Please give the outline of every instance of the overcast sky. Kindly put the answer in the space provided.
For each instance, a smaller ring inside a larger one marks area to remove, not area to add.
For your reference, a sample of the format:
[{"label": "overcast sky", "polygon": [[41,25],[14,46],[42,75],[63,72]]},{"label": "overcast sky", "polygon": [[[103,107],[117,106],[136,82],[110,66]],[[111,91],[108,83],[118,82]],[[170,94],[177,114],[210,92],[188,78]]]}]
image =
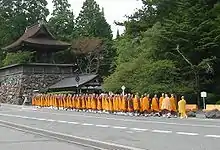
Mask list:
[{"label": "overcast sky", "polygon": [[[124,30],[124,29],[115,25],[114,26],[114,21],[122,21],[127,19],[124,16],[128,14],[132,14],[137,8],[141,8],[141,4],[140,0],[96,0],[96,2],[101,6],[99,7],[104,7],[105,15],[106,18],[108,23],[111,25],[114,35],[116,34],[118,28],[120,31],[121,34]],[[77,17],[85,0],[69,0],[69,2],[72,6],[73,11],[75,15]],[[52,0],[47,0],[48,2],[48,7],[50,11],[51,13],[53,9],[53,7]]]}]

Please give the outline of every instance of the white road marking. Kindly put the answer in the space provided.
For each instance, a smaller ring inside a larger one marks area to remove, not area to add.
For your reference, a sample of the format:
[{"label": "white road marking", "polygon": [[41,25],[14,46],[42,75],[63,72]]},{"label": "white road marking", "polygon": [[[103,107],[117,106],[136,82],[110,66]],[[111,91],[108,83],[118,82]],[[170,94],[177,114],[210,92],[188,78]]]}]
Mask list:
[{"label": "white road marking", "polygon": [[[97,140],[84,137],[81,137],[68,134],[57,132],[55,132],[51,131],[42,129],[30,127],[31,126],[22,125],[18,124],[5,121],[0,120],[2,122],[9,124],[11,124],[10,127],[17,130],[27,132],[27,130],[25,130],[28,129],[32,129],[30,130],[29,131],[29,132],[41,135],[45,135],[45,134],[42,133],[46,133],[50,133],[54,134],[68,137],[78,139],[85,141],[88,141],[93,142],[99,144],[105,144],[111,146],[115,146],[125,149],[139,150],[143,150],[145,149],[134,147],[129,146],[113,143],[112,143],[104,141]],[[61,138],[62,139],[58,138],[61,136],[57,137],[52,137],[57,139],[60,140],[64,140]],[[21,129],[22,128],[14,127],[12,126],[18,126],[26,129]],[[41,133],[34,132],[37,130],[37,131],[41,131]],[[87,146],[87,147],[91,147],[91,145],[87,145]],[[98,148],[94,146],[95,150],[96,149]],[[82,145],[82,143],[78,143],[78,144]],[[72,142],[70,139],[69,142]],[[34,130],[35,131],[30,131],[32,130]],[[49,135],[47,134],[47,135],[48,137]],[[84,144],[85,146],[86,146],[86,144]],[[68,141],[67,139],[66,141]],[[76,143],[78,142],[74,142]]]},{"label": "white road marking", "polygon": [[152,130],[152,132],[159,133],[172,133],[172,131],[164,130]]},{"label": "white road marking", "polygon": [[108,128],[110,126],[108,125],[96,125],[96,127]]},{"label": "white road marking", "polygon": [[56,120],[49,119],[46,121],[53,122]]},{"label": "white road marking", "polygon": [[220,135],[205,135],[205,137],[209,137],[216,138],[220,138]]},{"label": "white road marking", "polygon": [[67,121],[59,120],[55,121],[61,123],[69,123]]},{"label": "white road marking", "polygon": [[177,134],[182,135],[189,135],[193,136],[200,135],[198,133],[194,133],[182,132],[176,132]]},{"label": "white road marking", "polygon": [[41,118],[37,118],[36,120],[45,121],[49,121],[47,119]]},{"label": "white road marking", "polygon": [[79,124],[81,123],[78,122],[66,122],[70,124],[76,124],[74,125]]},{"label": "white road marking", "polygon": [[130,128],[131,130],[138,131],[147,131],[148,129],[135,128]]},{"label": "white road marking", "polygon": [[95,124],[84,123],[81,125],[88,126],[93,126]]},{"label": "white road marking", "polygon": [[[160,124],[170,125],[183,126],[199,127],[210,128],[220,128],[220,125],[213,125],[209,124],[205,125],[199,124],[193,124],[177,123],[171,122],[155,121],[144,120],[132,119],[126,119],[120,118],[104,117],[95,116],[83,115],[70,114],[64,113],[60,113],[48,112],[38,111],[38,113],[59,115],[64,116],[82,117],[87,118],[93,118],[100,119],[111,120],[127,122],[136,122],[143,123]],[[36,112],[31,111],[34,113]]]},{"label": "white road marking", "polygon": [[127,127],[117,126],[112,126],[112,128],[117,129],[127,129]]}]

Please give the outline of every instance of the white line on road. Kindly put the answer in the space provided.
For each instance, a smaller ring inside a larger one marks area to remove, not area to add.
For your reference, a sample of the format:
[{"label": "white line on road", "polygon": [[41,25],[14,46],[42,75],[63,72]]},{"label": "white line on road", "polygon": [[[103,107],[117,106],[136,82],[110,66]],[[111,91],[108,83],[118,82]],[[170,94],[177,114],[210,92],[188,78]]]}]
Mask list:
[{"label": "white line on road", "polygon": [[220,138],[220,135],[205,135],[205,137],[209,137],[216,138]]},{"label": "white line on road", "polygon": [[96,127],[108,128],[110,126],[108,125],[96,125]]},{"label": "white line on road", "polygon": [[81,123],[78,122],[66,122],[70,124],[75,124],[76,125]]},{"label": "white line on road", "polygon": [[47,119],[43,118],[37,118],[37,120],[44,121],[49,121]]},{"label": "white line on road", "polygon": [[176,132],[177,134],[182,135],[189,135],[193,136],[200,135],[198,133],[194,133],[182,132]]},{"label": "white line on road", "polygon": [[93,126],[95,124],[84,123],[81,125],[88,126]]},{"label": "white line on road", "polygon": [[127,127],[117,126],[112,126],[112,128],[117,129],[127,129]]},{"label": "white line on road", "polygon": [[[67,121],[59,120],[57,120],[57,122],[62,123],[69,123]],[[48,121],[48,120],[47,119],[47,121]]]},{"label": "white line on road", "polygon": [[152,132],[159,133],[172,133],[172,131],[164,130],[152,130]]},{"label": "white line on road", "polygon": [[[177,123],[171,122],[155,121],[144,120],[132,119],[126,119],[120,118],[104,117],[84,115],[69,114],[65,113],[60,113],[48,112],[38,111],[38,113],[49,114],[64,116],[80,117],[87,118],[93,118],[100,119],[111,120],[127,122],[136,122],[143,123],[160,124],[170,125],[183,126],[199,127],[212,128],[220,128],[220,126],[218,125],[213,125],[209,124],[205,125],[199,124],[193,124]],[[36,112],[31,111],[34,113]]]},{"label": "white line on road", "polygon": [[149,130],[147,129],[135,128],[130,128],[131,130],[138,131],[144,131],[142,132]]},{"label": "white line on road", "polygon": [[49,119],[46,121],[53,122],[56,120]]}]

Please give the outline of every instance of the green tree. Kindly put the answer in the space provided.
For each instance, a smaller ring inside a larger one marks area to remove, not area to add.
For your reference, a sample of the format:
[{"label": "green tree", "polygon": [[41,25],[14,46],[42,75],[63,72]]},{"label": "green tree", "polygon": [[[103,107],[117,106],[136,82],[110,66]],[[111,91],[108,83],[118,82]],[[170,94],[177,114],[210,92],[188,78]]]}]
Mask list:
[{"label": "green tree", "polygon": [[[159,84],[167,81],[168,80],[170,84],[168,84],[178,88],[170,88],[175,92],[181,91],[182,93],[189,92],[198,96],[201,90],[205,90],[211,93],[217,93],[220,89],[218,85],[220,82],[219,73],[220,75],[219,63],[220,65],[218,49],[220,45],[219,40],[220,28],[219,21],[220,3],[216,1],[203,1],[197,0],[193,1],[187,0],[143,0],[143,8],[141,9],[131,16],[129,16],[129,20],[124,23],[126,28],[124,36],[120,37],[120,40],[116,41],[116,46],[118,55],[116,71],[110,77],[106,79],[105,86],[110,87],[120,87],[123,82],[119,82],[124,79],[119,75],[121,74],[132,81],[126,81],[133,84],[128,84],[134,92],[139,85],[139,90],[146,89],[145,85],[156,91],[164,92],[163,84]],[[160,70],[164,70],[162,69],[171,70],[168,72],[171,80],[163,78],[160,74]],[[140,59],[139,55],[143,55],[145,59],[152,63],[149,67],[148,62],[143,59],[140,63],[140,67],[134,67],[136,62]],[[150,68],[147,68],[153,66],[153,70],[157,72],[154,77],[149,76]],[[147,84],[146,85],[142,84],[139,80]],[[140,73],[142,65],[144,69]],[[136,74],[139,74],[138,78],[135,78]],[[146,78],[150,78],[152,80],[147,80]],[[123,66],[128,66],[128,68],[122,67]],[[111,86],[113,82],[115,85]],[[199,105],[199,98],[197,97]],[[177,47],[179,44],[179,50]],[[156,89],[152,87],[157,87]]]},{"label": "green tree", "polygon": [[3,61],[3,65],[5,66],[13,64],[26,63],[32,62],[31,61],[33,58],[33,53],[31,52],[27,52],[29,51],[23,52],[20,51],[16,53],[7,53],[6,57]]},{"label": "green tree", "polygon": [[71,8],[71,6],[68,2],[68,0],[53,0],[54,9],[52,15],[51,19],[50,17],[49,24],[48,22],[51,31],[56,37],[62,40],[71,41],[75,36],[75,30],[74,26],[75,26],[74,20],[74,16],[73,11],[69,8]]},{"label": "green tree", "polygon": [[112,32],[110,26],[107,22],[104,15],[104,9],[101,10],[99,6],[96,2],[95,0],[86,0],[83,4],[82,10],[80,11],[79,15],[76,19],[76,25],[77,35],[80,37],[93,37],[102,39],[104,42],[104,48],[102,53],[103,55],[103,59],[101,59],[99,73],[101,76],[105,76],[109,74],[113,69],[113,63],[115,55],[115,50],[113,47]]},{"label": "green tree", "polygon": [[96,2],[95,0],[85,0],[85,3],[84,1],[82,9],[79,14],[79,15],[76,19],[76,26],[79,36],[86,36],[93,37],[106,38],[111,40],[112,38],[112,32],[110,26],[107,22],[104,15],[104,11],[103,9],[101,10],[99,6]]}]

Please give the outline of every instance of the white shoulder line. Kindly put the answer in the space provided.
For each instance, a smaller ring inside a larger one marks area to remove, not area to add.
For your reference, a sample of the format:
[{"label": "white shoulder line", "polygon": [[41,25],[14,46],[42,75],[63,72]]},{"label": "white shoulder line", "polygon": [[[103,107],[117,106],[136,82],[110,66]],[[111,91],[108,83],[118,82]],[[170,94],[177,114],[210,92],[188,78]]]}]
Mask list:
[{"label": "white shoulder line", "polygon": [[130,128],[131,130],[138,131],[148,131],[148,129],[135,128]]},{"label": "white shoulder line", "polygon": [[193,136],[200,135],[198,133],[194,133],[184,132],[176,132],[177,134],[184,135],[189,135]]},{"label": "white shoulder line", "polygon": [[220,138],[220,135],[205,135],[205,137],[211,137],[216,138]]},{"label": "white shoulder line", "polygon": [[112,126],[112,128],[117,129],[126,129],[128,127],[116,126]]},{"label": "white shoulder line", "polygon": [[[144,123],[161,124],[169,125],[184,126],[199,127],[210,128],[220,128],[220,125],[204,124],[205,125],[200,124],[196,124],[182,123],[169,122],[161,121],[155,121],[145,120],[131,119],[121,118],[105,117],[86,115],[71,114],[65,113],[49,112],[38,111],[38,113],[49,114],[51,114],[63,116],[71,116],[76,117],[93,118],[100,119],[111,120],[127,122],[135,122]],[[34,113],[36,113],[36,111],[31,111]]]},{"label": "white shoulder line", "polygon": [[152,132],[159,133],[172,133],[172,131],[166,130],[152,130]]},{"label": "white shoulder line", "polygon": [[96,127],[100,127],[107,128],[110,126],[108,125],[95,125]]},{"label": "white shoulder line", "polygon": [[82,124],[82,125],[87,126],[93,126],[95,124],[83,123]]}]

